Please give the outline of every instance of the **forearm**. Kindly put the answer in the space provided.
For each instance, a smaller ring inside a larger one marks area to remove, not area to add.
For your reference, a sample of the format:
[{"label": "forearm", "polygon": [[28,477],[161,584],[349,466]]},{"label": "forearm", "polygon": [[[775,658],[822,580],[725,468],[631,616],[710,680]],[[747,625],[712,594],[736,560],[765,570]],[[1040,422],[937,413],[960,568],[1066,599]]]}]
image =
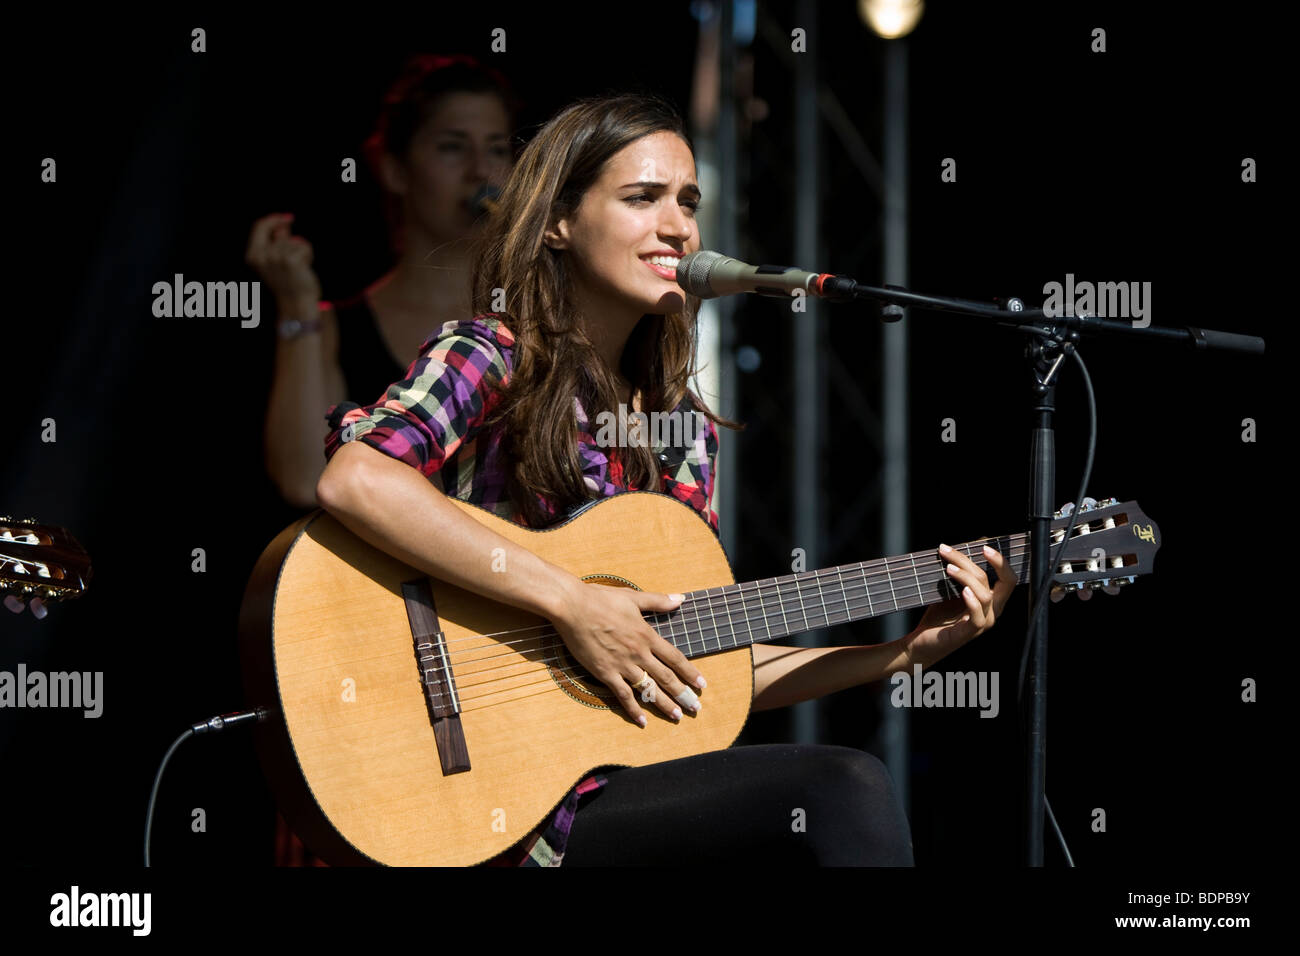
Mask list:
[{"label": "forearm", "polygon": [[[314,490],[324,466],[324,440],[329,430],[324,420],[327,407],[345,396],[330,396],[324,360],[324,335],[314,333],[287,340],[277,339],[272,386],[265,420],[264,445],[267,470],[283,496],[295,504],[310,508],[316,504]],[[303,321],[318,319],[317,303],[281,303],[281,319],[293,317]]]},{"label": "forearm", "polygon": [[886,644],[827,648],[803,648],[779,645],[755,644],[752,649],[754,660],[754,696],[751,709],[757,711],[778,708],[817,698],[837,691],[883,679],[909,666],[904,640],[900,639]]},{"label": "forearm", "polygon": [[419,472],[358,440],[341,446],[327,465],[316,490],[323,507],[364,540],[425,573],[492,599],[553,619],[558,614],[568,588],[581,582],[577,577],[501,536],[456,507]]}]

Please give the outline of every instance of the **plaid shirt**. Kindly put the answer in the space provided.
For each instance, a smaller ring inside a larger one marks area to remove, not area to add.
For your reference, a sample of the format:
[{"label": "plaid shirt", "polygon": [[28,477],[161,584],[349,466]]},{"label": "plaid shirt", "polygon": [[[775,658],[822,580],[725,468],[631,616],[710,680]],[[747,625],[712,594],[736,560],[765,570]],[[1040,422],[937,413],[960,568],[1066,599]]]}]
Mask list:
[{"label": "plaid shirt", "polygon": [[[499,427],[485,429],[483,423],[500,398],[495,386],[507,382],[512,371],[514,336],[498,316],[488,314],[466,321],[447,323],[422,344],[420,353],[402,381],[393,383],[374,405],[362,406],[347,401],[331,407],[326,417],[332,429],[325,441],[325,456],[330,459],[345,442],[358,440],[414,467],[448,496],[475,504],[519,525],[527,524],[507,494]],[[683,414],[682,445],[669,445],[654,439],[673,435],[646,435],[661,466],[661,491],[695,507],[716,534],[718,518],[710,506],[718,439],[716,426],[702,415],[694,419],[704,426],[691,434],[691,416]],[[549,819],[487,865],[559,866],[581,797],[605,785],[607,778],[593,773],[568,793]],[[574,408],[583,478],[593,500],[636,489],[626,483],[616,445],[602,449],[576,396]],[[538,497],[544,512],[557,521],[563,518],[545,498]],[[694,410],[689,392],[675,411],[686,413]]]}]

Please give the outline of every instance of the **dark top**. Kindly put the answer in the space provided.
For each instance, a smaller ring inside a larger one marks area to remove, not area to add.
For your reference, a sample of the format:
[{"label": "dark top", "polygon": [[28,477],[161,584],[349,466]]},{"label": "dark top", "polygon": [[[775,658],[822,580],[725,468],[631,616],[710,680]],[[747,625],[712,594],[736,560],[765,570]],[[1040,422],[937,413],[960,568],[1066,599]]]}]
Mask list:
[{"label": "dark top", "polygon": [[[405,378],[409,362],[399,364],[384,342],[376,317],[363,292],[333,305],[337,318],[339,343],[339,360],[344,378],[345,394],[342,398],[368,404],[384,395],[389,385]],[[413,353],[410,362],[417,357]]]}]

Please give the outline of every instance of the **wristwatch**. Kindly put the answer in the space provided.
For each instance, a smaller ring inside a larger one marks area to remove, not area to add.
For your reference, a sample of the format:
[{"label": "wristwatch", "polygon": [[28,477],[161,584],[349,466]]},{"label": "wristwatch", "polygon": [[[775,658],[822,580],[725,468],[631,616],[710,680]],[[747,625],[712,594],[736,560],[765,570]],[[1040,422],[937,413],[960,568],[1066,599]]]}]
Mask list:
[{"label": "wristwatch", "polygon": [[319,319],[310,319],[305,321],[293,318],[280,321],[277,325],[277,334],[281,340],[290,340],[318,332],[322,329],[323,325]]}]

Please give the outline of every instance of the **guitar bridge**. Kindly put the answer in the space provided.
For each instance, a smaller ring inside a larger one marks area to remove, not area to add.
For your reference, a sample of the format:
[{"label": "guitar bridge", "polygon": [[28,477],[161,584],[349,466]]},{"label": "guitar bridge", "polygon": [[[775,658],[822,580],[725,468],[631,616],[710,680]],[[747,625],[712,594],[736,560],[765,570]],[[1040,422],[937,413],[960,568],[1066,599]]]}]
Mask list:
[{"label": "guitar bridge", "polygon": [[467,746],[459,715],[460,709],[453,673],[447,656],[446,643],[434,606],[432,590],[427,578],[402,583],[402,593],[412,633],[416,659],[437,750],[444,775],[468,771],[470,767]]}]

